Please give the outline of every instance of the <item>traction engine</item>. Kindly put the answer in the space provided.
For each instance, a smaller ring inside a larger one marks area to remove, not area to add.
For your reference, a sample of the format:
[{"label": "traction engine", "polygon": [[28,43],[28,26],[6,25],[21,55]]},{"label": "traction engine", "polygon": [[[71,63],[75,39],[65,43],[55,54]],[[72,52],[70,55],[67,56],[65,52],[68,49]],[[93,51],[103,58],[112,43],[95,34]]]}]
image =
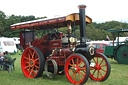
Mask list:
[{"label": "traction engine", "polygon": [[[54,78],[56,74],[57,75],[60,75],[65,74],[67,78],[71,83],[75,84],[79,84],[83,85],[88,79],[89,75],[92,80],[99,81],[103,81],[107,79],[110,73],[111,68],[108,60],[105,55],[104,55],[100,53],[96,53],[94,47],[86,44],[86,24],[91,23],[91,19],[87,16],[85,16],[85,10],[86,6],[84,5],[79,5],[79,13],[72,14],[68,16],[65,17],[55,18],[56,19],[30,21],[28,22],[11,25],[11,29],[17,29],[28,28],[32,31],[25,31],[25,30],[20,33],[20,44],[24,49],[21,60],[21,67],[24,75],[29,78],[36,78],[41,76],[44,70],[49,79],[50,78]],[[68,30],[68,34],[64,34],[55,30],[50,33],[46,34],[41,38],[37,40],[36,33],[34,29],[40,30],[38,29],[45,29],[56,28],[56,26],[61,27],[67,26]],[[76,38],[71,34],[72,29],[70,28],[74,25],[80,25],[80,43],[78,43]]]}]

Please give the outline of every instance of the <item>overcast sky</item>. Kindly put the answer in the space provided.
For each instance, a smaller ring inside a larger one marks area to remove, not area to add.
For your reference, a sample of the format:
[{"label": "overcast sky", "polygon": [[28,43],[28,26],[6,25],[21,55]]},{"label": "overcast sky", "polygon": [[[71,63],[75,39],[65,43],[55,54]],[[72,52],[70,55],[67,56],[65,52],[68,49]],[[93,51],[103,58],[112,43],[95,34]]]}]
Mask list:
[{"label": "overcast sky", "polygon": [[57,16],[64,16],[71,13],[77,13],[79,12],[78,7],[78,5],[83,4],[87,6],[86,11],[86,15],[87,15],[95,22],[104,22],[114,20],[122,22],[127,22],[128,24],[128,0],[0,0],[0,10],[4,12],[7,15],[12,15],[10,14],[18,15],[22,15],[26,16],[33,15],[37,17],[41,17],[46,16],[49,18]]}]

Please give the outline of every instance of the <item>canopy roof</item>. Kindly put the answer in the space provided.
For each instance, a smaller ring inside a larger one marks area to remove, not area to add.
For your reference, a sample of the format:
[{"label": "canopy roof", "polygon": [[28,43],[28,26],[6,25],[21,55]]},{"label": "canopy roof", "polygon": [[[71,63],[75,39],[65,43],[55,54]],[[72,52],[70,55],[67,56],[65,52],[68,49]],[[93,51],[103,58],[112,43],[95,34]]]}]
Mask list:
[{"label": "canopy roof", "polygon": [[109,32],[128,32],[128,29],[112,29],[110,30],[106,30]]},{"label": "canopy roof", "polygon": [[[74,13],[66,16],[54,18],[49,18],[48,20],[48,18],[36,20],[30,21],[19,23],[18,23],[11,25],[11,29],[21,29],[25,28],[29,29],[27,28],[41,29],[46,29],[51,28],[49,29],[53,28],[66,27],[67,25],[67,23],[71,23],[71,25],[73,25],[75,20],[75,25],[79,25],[80,24],[79,21],[79,13]],[[86,23],[91,23],[92,21],[92,19],[87,16],[86,17]]]}]

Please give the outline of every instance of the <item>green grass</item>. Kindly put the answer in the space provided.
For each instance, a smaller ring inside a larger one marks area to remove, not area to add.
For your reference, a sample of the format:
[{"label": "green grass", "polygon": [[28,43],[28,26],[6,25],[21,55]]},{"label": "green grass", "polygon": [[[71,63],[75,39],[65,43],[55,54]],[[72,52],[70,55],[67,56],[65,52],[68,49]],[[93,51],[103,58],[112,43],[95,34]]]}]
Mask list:
[{"label": "green grass", "polygon": [[[17,58],[15,64],[15,71],[11,72],[13,73],[8,73],[8,71],[0,71],[0,85],[74,85],[70,83],[67,79],[65,75],[57,75],[54,79],[50,79],[45,75],[45,71],[44,73],[40,78],[36,78],[30,79],[25,77],[22,72],[21,67],[21,55],[15,54],[17,55],[11,55],[14,59],[14,57]],[[106,81],[102,82],[98,82],[94,81],[89,78],[88,81],[83,85],[128,85],[128,65],[119,64],[114,60],[109,59],[109,60],[111,64],[111,73],[109,77]]]}]

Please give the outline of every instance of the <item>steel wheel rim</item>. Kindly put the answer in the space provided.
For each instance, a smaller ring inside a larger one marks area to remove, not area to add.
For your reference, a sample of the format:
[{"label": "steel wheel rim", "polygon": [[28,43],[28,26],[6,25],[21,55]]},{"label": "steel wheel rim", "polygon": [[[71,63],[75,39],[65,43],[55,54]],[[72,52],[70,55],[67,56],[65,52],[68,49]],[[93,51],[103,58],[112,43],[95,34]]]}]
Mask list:
[{"label": "steel wheel rim", "polygon": [[[56,61],[52,59],[48,59],[45,63],[45,71],[46,75],[50,78],[54,78],[57,73],[58,69],[58,67]],[[52,63],[54,68],[54,72],[53,73],[49,72],[48,71],[48,62],[51,62]]]},{"label": "steel wheel rim", "polygon": [[[95,57],[90,61],[94,63],[94,67],[92,66],[90,66],[90,77],[94,80],[99,81],[103,80],[106,76],[108,71],[107,63],[103,56],[99,54],[95,54]],[[97,74],[96,75],[96,73],[97,73]]]},{"label": "steel wheel rim", "polygon": [[23,72],[26,77],[31,78],[35,78],[37,76],[39,69],[40,64],[39,57],[36,51],[34,50],[36,49],[31,48],[27,48],[24,52],[22,56],[21,63],[21,67]]},{"label": "steel wheel rim", "polygon": [[124,44],[122,45],[121,45],[116,49],[116,53],[115,57],[116,55],[115,59],[116,59],[118,63],[123,64],[128,64],[127,60],[128,62],[128,52],[127,48],[128,50],[128,45]]},{"label": "steel wheel rim", "polygon": [[[69,57],[67,61],[66,60],[65,69],[65,73],[69,81],[74,84],[79,84],[83,82],[86,76],[86,64],[85,64],[83,59],[77,55],[72,55],[72,57]],[[76,63],[74,62],[76,59]],[[83,72],[84,70],[84,74]],[[71,73],[72,71],[72,75]]]}]

